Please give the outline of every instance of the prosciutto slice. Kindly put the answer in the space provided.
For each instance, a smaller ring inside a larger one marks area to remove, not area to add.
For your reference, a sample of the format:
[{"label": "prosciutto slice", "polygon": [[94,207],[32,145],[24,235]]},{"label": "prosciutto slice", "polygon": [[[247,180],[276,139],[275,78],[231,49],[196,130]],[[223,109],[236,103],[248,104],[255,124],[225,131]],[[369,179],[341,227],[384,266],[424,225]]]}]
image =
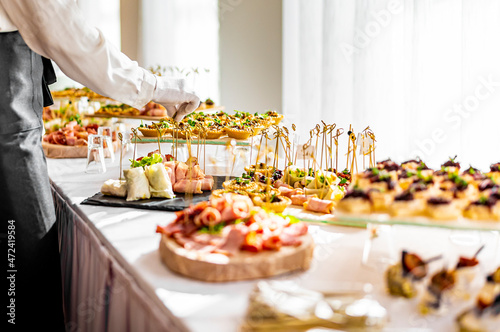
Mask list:
[{"label": "prosciutto slice", "polygon": [[181,181],[186,178],[187,173],[188,171],[188,167],[185,163],[181,162],[177,162],[176,165],[175,170],[175,174],[176,182]]},{"label": "prosciutto slice", "polygon": [[213,187],[214,183],[214,181],[213,177],[209,175],[205,175],[204,179],[202,181],[202,191],[211,191]]},{"label": "prosciutto slice", "polygon": [[245,240],[245,233],[240,228],[233,227],[225,234],[223,242],[218,246],[217,251],[231,255],[235,254],[239,251]]},{"label": "prosciutto slice", "polygon": [[202,181],[200,180],[192,180],[182,179],[174,184],[173,188],[174,192],[183,193],[199,194],[203,193],[201,188],[202,186]]},{"label": "prosciutto slice", "polygon": [[317,195],[306,195],[308,196],[301,194],[295,194],[290,196],[293,205],[298,205],[303,206],[303,205],[308,199],[313,197],[317,197]]},{"label": "prosciutto slice", "polygon": [[329,214],[332,212],[334,206],[334,202],[332,201],[326,200],[322,200],[318,198],[314,197],[310,197],[304,204],[304,209],[316,212],[324,213]]}]

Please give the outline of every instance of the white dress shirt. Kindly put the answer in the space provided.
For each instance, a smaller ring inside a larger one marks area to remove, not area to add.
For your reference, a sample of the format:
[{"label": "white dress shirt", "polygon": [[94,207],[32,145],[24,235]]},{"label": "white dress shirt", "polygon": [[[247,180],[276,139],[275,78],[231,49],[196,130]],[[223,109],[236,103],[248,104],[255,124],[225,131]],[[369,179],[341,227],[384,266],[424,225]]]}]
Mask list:
[{"label": "white dress shirt", "polygon": [[98,29],[87,25],[85,19],[76,4],[73,0],[0,0],[0,33],[18,30],[28,46],[37,53],[53,60],[66,75],[96,92],[137,108],[140,108],[153,99],[153,93],[155,89],[157,80],[155,75],[141,67],[109,43]]}]

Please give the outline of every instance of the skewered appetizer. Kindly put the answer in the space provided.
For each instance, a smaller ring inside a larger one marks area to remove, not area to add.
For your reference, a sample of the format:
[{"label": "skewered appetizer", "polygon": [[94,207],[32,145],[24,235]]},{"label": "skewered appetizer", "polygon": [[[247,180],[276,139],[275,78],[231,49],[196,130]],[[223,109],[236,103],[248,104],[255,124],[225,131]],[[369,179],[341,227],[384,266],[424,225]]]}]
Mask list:
[{"label": "skewered appetizer", "polygon": [[466,310],[457,316],[456,321],[460,331],[474,332],[478,331],[485,332],[491,332],[498,331],[498,327],[500,326],[500,267],[494,272],[487,276],[486,282],[477,297],[475,305],[471,308]]},{"label": "skewered appetizer", "polygon": [[415,283],[423,279],[427,274],[427,267],[429,263],[440,258],[439,256],[429,259],[426,261],[422,260],[417,254],[406,252],[408,251],[403,250],[400,262],[388,268],[385,274],[386,283],[389,294],[395,296],[399,296],[407,298],[412,298],[417,294],[417,290],[415,286]]},{"label": "skewered appetizer", "polygon": [[443,269],[432,276],[419,304],[419,309],[422,314],[428,314],[432,313],[441,314],[446,310],[447,303],[451,302],[451,290],[454,289],[456,282],[455,272]]},{"label": "skewered appetizer", "polygon": [[455,293],[466,299],[470,299],[470,292],[478,278],[479,274],[479,261],[477,257],[484,247],[483,244],[476,252],[473,257],[468,257],[460,256],[455,268],[456,284],[456,289]]}]

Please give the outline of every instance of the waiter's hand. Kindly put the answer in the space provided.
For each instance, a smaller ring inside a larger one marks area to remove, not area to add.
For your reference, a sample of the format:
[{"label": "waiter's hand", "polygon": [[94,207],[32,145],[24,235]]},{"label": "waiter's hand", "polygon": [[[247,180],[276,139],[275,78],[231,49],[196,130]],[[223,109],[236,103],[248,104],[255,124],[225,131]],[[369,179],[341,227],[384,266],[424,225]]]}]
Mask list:
[{"label": "waiter's hand", "polygon": [[200,103],[199,97],[192,93],[185,90],[186,83],[184,79],[169,78],[161,76],[157,76],[157,82],[155,90],[153,94],[153,101],[164,106],[166,108],[168,115],[178,122],[183,119],[184,116],[192,112],[199,107]]}]

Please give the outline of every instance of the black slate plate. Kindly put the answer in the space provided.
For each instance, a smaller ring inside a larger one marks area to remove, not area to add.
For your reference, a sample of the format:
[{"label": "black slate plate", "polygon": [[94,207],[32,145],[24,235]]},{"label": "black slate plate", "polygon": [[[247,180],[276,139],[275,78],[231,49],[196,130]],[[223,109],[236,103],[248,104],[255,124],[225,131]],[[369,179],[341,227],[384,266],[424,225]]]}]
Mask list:
[{"label": "black slate plate", "polygon": [[[144,200],[132,201],[128,201],[124,198],[103,195],[101,192],[97,193],[93,196],[88,198],[81,202],[81,204],[88,205],[110,206],[115,207],[124,207],[153,210],[174,211],[183,210],[191,204],[195,204],[204,201],[208,201],[211,191],[204,191],[203,194],[187,195],[189,194],[175,193],[176,197],[172,199],[155,198]],[[214,184],[213,189],[222,189],[222,183],[228,178],[225,176],[214,176]]]}]

